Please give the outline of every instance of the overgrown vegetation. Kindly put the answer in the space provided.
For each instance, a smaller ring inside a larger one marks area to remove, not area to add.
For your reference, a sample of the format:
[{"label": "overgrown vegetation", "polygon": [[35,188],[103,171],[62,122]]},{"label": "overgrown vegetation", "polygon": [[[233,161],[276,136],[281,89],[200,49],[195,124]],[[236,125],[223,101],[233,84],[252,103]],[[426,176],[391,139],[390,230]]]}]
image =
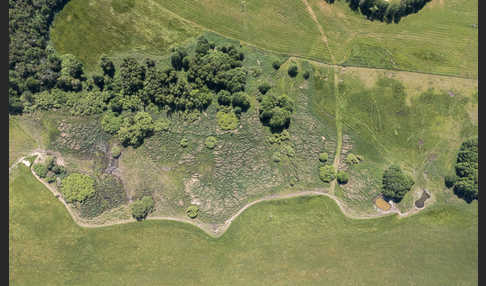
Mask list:
[{"label": "overgrown vegetation", "polygon": [[144,197],[132,203],[131,207],[132,215],[135,219],[139,221],[145,219],[147,215],[153,211],[154,207],[154,202],[151,196],[145,196]]},{"label": "overgrown vegetation", "polygon": [[336,173],[335,169],[333,165],[326,165],[319,168],[319,176],[322,181],[326,183],[330,183],[332,181],[336,178]]},{"label": "overgrown vegetation", "polygon": [[63,180],[62,183],[61,191],[66,202],[82,202],[88,198],[94,195],[95,191],[94,186],[94,180],[90,176],[77,173],[72,173]]},{"label": "overgrown vegetation", "polygon": [[411,188],[415,183],[410,175],[405,174],[398,165],[393,165],[386,169],[383,175],[382,185],[382,193],[386,199],[391,199],[396,202],[400,202],[405,195]]},{"label": "overgrown vegetation", "polygon": [[448,188],[453,187],[455,194],[468,202],[478,198],[478,188],[479,190],[478,181],[478,138],[476,137],[465,141],[462,143],[456,158],[455,169],[455,175],[449,175],[445,177],[445,183]]},{"label": "overgrown vegetation", "polygon": [[[404,17],[413,13],[416,13],[422,9],[430,0],[402,0],[399,2],[395,1],[377,0],[345,0],[353,11],[357,11],[366,16],[367,19],[372,20],[378,20],[382,22],[391,23],[391,22],[398,23]],[[325,0],[326,2],[331,4],[335,2],[335,0]]]}]

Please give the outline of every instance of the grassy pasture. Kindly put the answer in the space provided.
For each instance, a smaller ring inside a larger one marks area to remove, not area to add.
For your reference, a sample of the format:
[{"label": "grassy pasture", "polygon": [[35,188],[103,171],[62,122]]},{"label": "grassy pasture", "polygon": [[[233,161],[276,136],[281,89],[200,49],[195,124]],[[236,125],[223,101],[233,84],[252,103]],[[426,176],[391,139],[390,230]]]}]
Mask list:
[{"label": "grassy pasture", "polygon": [[166,53],[169,47],[197,34],[200,30],[211,30],[226,36],[277,52],[311,58],[330,63],[330,52],[339,64],[446,74],[477,79],[478,57],[477,0],[431,1],[418,13],[402,18],[399,24],[389,24],[367,20],[361,15],[352,11],[343,0],[330,5],[321,0],[307,0],[328,41],[330,51],[323,42],[317,25],[310,15],[303,1],[283,0],[240,1],[236,0],[176,0],[127,1],[134,5],[125,5],[122,13],[116,12],[112,7],[116,0],[89,1],[71,0],[58,15],[51,30],[51,37],[54,47],[61,53],[72,53],[81,58],[90,70],[101,53],[117,54],[134,53],[154,56]]},{"label": "grassy pasture", "polygon": [[477,285],[478,233],[477,201],[469,205],[447,193],[440,194],[438,203],[421,213],[405,219],[398,219],[394,216],[369,220],[354,220],[344,217],[335,203],[327,197],[302,198],[261,203],[250,208],[237,218],[226,234],[218,239],[210,238],[200,230],[188,224],[164,221],[149,221],[96,229],[80,228],[73,222],[62,204],[31,175],[27,167],[20,165],[9,178],[9,285],[131,285],[135,284],[152,285],[293,285],[297,284],[314,285],[379,285],[386,281],[388,285]]}]

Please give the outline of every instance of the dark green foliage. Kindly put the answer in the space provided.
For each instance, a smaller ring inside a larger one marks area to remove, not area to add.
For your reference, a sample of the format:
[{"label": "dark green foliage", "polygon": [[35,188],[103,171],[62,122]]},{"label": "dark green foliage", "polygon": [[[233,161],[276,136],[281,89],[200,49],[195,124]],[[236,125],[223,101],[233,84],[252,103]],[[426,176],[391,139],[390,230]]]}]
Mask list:
[{"label": "dark green foliage", "polygon": [[49,184],[55,182],[56,180],[56,176],[53,174],[51,174],[47,176],[46,179],[46,180]]},{"label": "dark green foliage", "polygon": [[132,212],[132,216],[137,220],[139,221],[145,219],[148,214],[153,211],[154,205],[155,205],[153,200],[152,197],[148,196],[144,196],[143,198],[134,202],[131,207]]},{"label": "dark green foliage", "polygon": [[[23,102],[19,99],[23,92],[29,89],[37,91],[41,91],[49,89],[55,85],[60,71],[58,64],[55,57],[50,57],[54,51],[48,47],[49,26],[56,12],[61,9],[68,0],[38,0],[34,1],[26,0],[8,1],[9,33],[9,53],[8,57],[9,63],[9,82],[16,82],[21,84],[9,85],[9,93],[8,110],[12,113],[21,113],[23,110]],[[24,83],[29,78],[31,78],[29,87]]]},{"label": "dark green foliage", "polygon": [[62,177],[67,174],[67,172],[64,166],[56,165],[52,168],[52,172],[55,172],[53,173],[59,176]]},{"label": "dark green foliage", "polygon": [[45,178],[47,175],[48,171],[47,167],[43,164],[42,164],[36,163],[38,164],[34,164],[32,168],[33,168],[34,172],[41,178]]},{"label": "dark green foliage", "polygon": [[327,162],[328,158],[328,153],[326,152],[322,152],[324,153],[320,153],[319,156],[319,161],[322,162]]},{"label": "dark green foliage", "polygon": [[451,176],[446,176],[445,180],[446,186],[450,187],[454,186],[454,192],[460,197],[464,199],[468,202],[478,198],[478,138],[469,139],[463,142],[457,155],[455,169],[457,177]]},{"label": "dark green foliage", "polygon": [[333,165],[326,165],[319,168],[319,175],[320,179],[324,182],[329,183],[335,179],[336,177],[336,172]]},{"label": "dark green foliage", "polygon": [[281,64],[280,61],[277,60],[272,63],[272,67],[276,70],[277,70],[279,69]]},{"label": "dark green foliage", "polygon": [[391,199],[396,202],[400,202],[407,192],[410,190],[414,183],[413,179],[410,176],[403,173],[400,167],[396,165],[392,165],[384,172],[382,182],[382,193],[386,199]]},{"label": "dark green foliage", "polygon": [[111,78],[113,78],[115,74],[115,67],[113,63],[110,59],[103,55],[100,59],[100,66],[103,72],[103,74]]},{"label": "dark green foliage", "polygon": [[101,125],[103,130],[113,135],[117,133],[121,126],[123,121],[123,118],[115,113],[111,111],[107,111],[103,116],[101,120]]},{"label": "dark green foliage", "polygon": [[125,95],[134,95],[140,90],[144,87],[145,73],[145,67],[139,64],[133,57],[128,57],[123,59],[122,63],[120,66],[120,84],[122,88],[122,93]]},{"label": "dark green foliage", "polygon": [[242,111],[246,111],[250,106],[250,101],[248,95],[242,92],[238,92],[234,94],[233,94],[231,102],[234,108],[235,107],[240,107]]},{"label": "dark green foliage", "polygon": [[271,88],[270,84],[266,83],[264,83],[258,86],[259,93],[260,92],[262,94],[266,94]]},{"label": "dark green foliage", "polygon": [[450,175],[446,175],[444,178],[444,182],[446,187],[448,188],[452,188],[455,184],[457,180],[457,176],[454,174]]},{"label": "dark green foliage", "polygon": [[340,170],[340,171],[337,172],[337,182],[340,184],[347,184],[347,183],[349,179],[348,174],[345,172]]},{"label": "dark green foliage", "polygon": [[222,90],[218,92],[218,103],[221,105],[227,106],[231,105],[232,97],[231,93],[230,92],[225,90]]},{"label": "dark green foliage", "polygon": [[154,128],[154,124],[152,118],[149,113],[143,112],[139,112],[132,116],[128,116],[124,118],[119,130],[118,129],[117,135],[121,143],[126,146],[131,145],[136,147],[142,144],[144,138],[152,134]]},{"label": "dark green foliage", "polygon": [[266,95],[261,103],[260,110],[260,118],[263,124],[270,126],[273,132],[279,132],[289,127],[291,115],[293,111],[294,105],[293,101],[285,94],[278,96],[271,94]]},{"label": "dark green foliage", "polygon": [[[370,21],[377,20],[383,22],[390,23],[393,21],[398,24],[401,18],[411,14],[416,13],[422,9],[430,0],[401,0],[399,4],[395,2],[391,3],[389,1],[381,0],[346,0],[349,6],[354,12],[359,10],[361,14],[365,15]],[[334,0],[325,0],[326,2],[331,4],[334,3]]]},{"label": "dark green foliage", "polygon": [[190,67],[189,66],[189,62],[185,62],[187,63],[183,64],[183,59],[187,56],[187,52],[183,49],[182,48],[178,48],[172,53],[171,58],[171,63],[172,67],[176,70],[181,70],[184,66],[184,65],[188,66],[186,68]]},{"label": "dark green foliage", "polygon": [[297,65],[293,64],[289,66],[288,71],[289,76],[294,77],[296,77],[298,73],[298,69]]},{"label": "dark green foliage", "polygon": [[303,74],[303,78],[307,80],[310,76],[310,75],[309,71],[305,71]]},{"label": "dark green foliage", "polygon": [[196,218],[198,214],[199,209],[196,205],[193,205],[189,206],[186,210],[186,214],[192,219]]}]

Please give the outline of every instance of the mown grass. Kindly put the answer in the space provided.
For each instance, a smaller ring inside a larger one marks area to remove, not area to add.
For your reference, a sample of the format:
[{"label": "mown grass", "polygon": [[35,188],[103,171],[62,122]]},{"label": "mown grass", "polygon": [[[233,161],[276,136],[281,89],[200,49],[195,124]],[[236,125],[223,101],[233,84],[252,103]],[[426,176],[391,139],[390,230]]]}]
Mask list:
[{"label": "mown grass", "polygon": [[101,54],[115,57],[126,54],[148,56],[155,58],[167,53],[172,46],[180,44],[199,33],[199,29],[182,21],[177,17],[162,8],[155,1],[100,0],[102,1],[70,1],[56,17],[51,30],[51,40],[54,47],[59,53],[70,53],[76,55],[85,65],[88,72],[101,70],[97,65]]},{"label": "mown grass", "polygon": [[72,220],[61,203],[31,175],[27,167],[20,165],[9,179],[9,285],[16,285],[203,285],[357,285],[382,285],[384,280],[389,285],[477,285],[478,263],[478,229],[477,202],[467,204],[444,193],[437,204],[417,215],[400,220],[393,216],[369,220],[354,220],[344,217],[335,203],[327,197],[302,198],[261,203],[250,208],[237,218],[227,232],[220,239],[213,239],[191,225],[166,221],[148,221],[95,229],[80,228]]},{"label": "mown grass", "polygon": [[200,30],[211,30],[226,36],[277,52],[317,59],[326,62],[330,62],[330,52],[338,63],[344,65],[374,67],[456,75],[464,77],[477,78],[478,70],[478,28],[477,0],[432,1],[416,14],[402,18],[399,24],[389,24],[368,20],[360,14],[352,11],[344,1],[337,1],[331,5],[321,0],[307,0],[324,32],[329,48],[323,42],[317,25],[311,17],[303,1],[290,1],[264,0],[258,1],[216,0],[166,0],[132,1],[134,6],[119,14],[110,10],[112,6],[109,0],[95,1],[71,0],[55,19],[51,34],[54,47],[62,53],[72,53],[79,57],[91,68],[101,53],[144,53],[155,55],[166,53],[168,47],[195,35]]}]

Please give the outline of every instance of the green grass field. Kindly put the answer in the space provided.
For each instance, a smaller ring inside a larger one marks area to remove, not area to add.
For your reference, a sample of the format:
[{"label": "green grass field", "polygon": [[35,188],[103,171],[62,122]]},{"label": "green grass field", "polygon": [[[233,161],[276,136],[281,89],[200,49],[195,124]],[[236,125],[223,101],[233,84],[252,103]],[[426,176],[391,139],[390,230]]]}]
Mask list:
[{"label": "green grass field", "polygon": [[[269,0],[253,1],[223,0],[219,1],[211,0],[198,1],[192,0],[108,1],[93,1],[71,0],[55,19],[51,35],[53,45],[60,53],[72,53],[81,58],[91,70],[101,53],[113,54],[131,52],[154,55],[167,52],[167,48],[192,36],[198,31],[207,29],[263,48],[282,53],[312,58],[329,63],[333,54],[337,63],[345,65],[374,67],[446,74],[473,78],[477,78],[478,62],[478,36],[477,21],[477,0],[432,1],[418,13],[403,18],[398,25],[366,20],[362,15],[352,12],[344,1],[336,1],[332,6],[321,0],[308,0],[309,5],[329,42],[329,49],[324,44],[318,27],[303,1],[283,1]],[[118,13],[112,6],[118,2],[132,2],[122,13]]]},{"label": "green grass field", "polygon": [[261,203],[245,211],[221,238],[213,239],[195,227],[186,224],[163,221],[149,221],[96,229],[79,228],[72,220],[62,204],[31,175],[27,167],[20,165],[9,179],[9,253],[10,285],[132,285],[136,283],[146,285],[329,285],[477,285],[478,250],[477,201],[469,205],[452,197],[447,192],[440,194],[441,201],[422,213],[405,219],[398,219],[394,216],[370,220],[354,220],[345,218],[333,200],[323,197],[303,198]]}]

